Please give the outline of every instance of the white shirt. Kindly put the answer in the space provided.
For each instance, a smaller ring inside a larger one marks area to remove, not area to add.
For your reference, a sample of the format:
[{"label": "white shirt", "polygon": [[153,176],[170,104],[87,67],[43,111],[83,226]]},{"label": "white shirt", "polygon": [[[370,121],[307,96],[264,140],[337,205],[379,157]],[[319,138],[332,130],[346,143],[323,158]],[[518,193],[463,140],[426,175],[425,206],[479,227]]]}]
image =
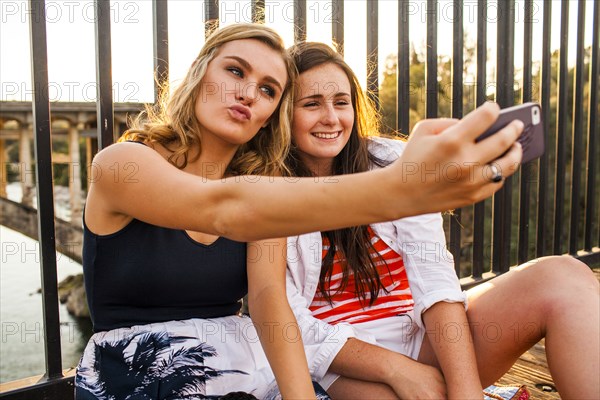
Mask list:
[{"label": "white shirt", "polygon": [[[375,233],[391,248],[402,256],[406,270],[415,305],[414,313],[416,326],[423,328],[422,314],[430,307],[439,301],[466,303],[466,294],[462,292],[458,278],[455,273],[452,254],[447,250],[441,214],[436,213],[404,218],[399,220],[371,225]],[[301,329],[310,371],[313,378],[319,380],[324,376],[333,360],[348,338],[353,337],[361,338],[361,334],[352,325],[345,323],[330,325],[313,317],[309,309],[318,287],[322,258],[322,239],[320,231],[287,238],[287,297]],[[369,151],[375,156],[385,161],[392,162],[400,156],[406,143],[401,141],[372,136],[369,140]]]}]

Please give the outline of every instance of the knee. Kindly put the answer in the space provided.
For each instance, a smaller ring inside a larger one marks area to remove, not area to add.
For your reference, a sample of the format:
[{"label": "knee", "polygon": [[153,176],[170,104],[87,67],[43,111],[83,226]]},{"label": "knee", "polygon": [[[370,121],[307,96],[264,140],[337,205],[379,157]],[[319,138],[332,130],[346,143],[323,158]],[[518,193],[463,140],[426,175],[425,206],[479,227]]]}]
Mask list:
[{"label": "knee", "polygon": [[533,260],[522,268],[529,270],[537,281],[543,286],[545,290],[560,290],[565,289],[572,293],[573,290],[594,290],[597,292],[600,288],[598,280],[588,266],[580,261],[570,256],[551,256]]}]

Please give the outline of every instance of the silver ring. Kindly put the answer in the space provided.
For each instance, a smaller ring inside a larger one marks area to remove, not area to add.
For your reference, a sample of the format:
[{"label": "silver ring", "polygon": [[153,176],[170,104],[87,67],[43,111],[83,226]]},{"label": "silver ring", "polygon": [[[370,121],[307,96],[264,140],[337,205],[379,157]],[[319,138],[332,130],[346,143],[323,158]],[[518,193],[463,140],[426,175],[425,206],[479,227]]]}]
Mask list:
[{"label": "silver ring", "polygon": [[494,164],[489,164],[488,166],[490,169],[492,173],[490,180],[491,182],[498,183],[502,181],[504,179],[502,174],[499,168]]}]

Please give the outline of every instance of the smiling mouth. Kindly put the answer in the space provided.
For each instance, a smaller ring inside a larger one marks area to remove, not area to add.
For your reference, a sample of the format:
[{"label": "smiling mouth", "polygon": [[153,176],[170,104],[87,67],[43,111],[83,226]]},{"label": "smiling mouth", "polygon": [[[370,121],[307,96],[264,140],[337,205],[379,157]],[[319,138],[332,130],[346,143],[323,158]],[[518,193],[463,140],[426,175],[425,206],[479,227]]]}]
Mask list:
[{"label": "smiling mouth", "polygon": [[330,133],[322,132],[316,132],[312,133],[312,135],[320,139],[334,139],[340,136],[341,135],[341,131],[337,131],[335,132]]}]

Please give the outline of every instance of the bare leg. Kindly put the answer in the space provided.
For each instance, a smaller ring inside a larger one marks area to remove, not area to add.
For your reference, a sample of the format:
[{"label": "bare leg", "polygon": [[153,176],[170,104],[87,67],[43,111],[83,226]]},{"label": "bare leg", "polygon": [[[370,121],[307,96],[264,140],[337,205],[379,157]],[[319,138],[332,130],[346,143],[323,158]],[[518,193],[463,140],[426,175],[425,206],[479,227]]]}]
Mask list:
[{"label": "bare leg", "polygon": [[[546,349],[549,367],[558,390],[563,398],[600,399],[600,383],[598,379],[600,372],[600,302],[598,282],[587,266],[569,256],[542,258],[523,265],[491,281],[468,291],[469,305],[467,315],[472,332],[480,377],[484,387],[493,383],[507,372],[520,355],[542,338],[546,337]],[[418,360],[433,365],[437,363],[427,339]]]},{"label": "bare leg", "polygon": [[363,381],[340,376],[329,388],[327,391],[331,398],[334,400],[338,399],[343,400],[349,399],[364,400],[377,400],[392,399],[397,400],[398,398],[392,389],[386,384]]}]

